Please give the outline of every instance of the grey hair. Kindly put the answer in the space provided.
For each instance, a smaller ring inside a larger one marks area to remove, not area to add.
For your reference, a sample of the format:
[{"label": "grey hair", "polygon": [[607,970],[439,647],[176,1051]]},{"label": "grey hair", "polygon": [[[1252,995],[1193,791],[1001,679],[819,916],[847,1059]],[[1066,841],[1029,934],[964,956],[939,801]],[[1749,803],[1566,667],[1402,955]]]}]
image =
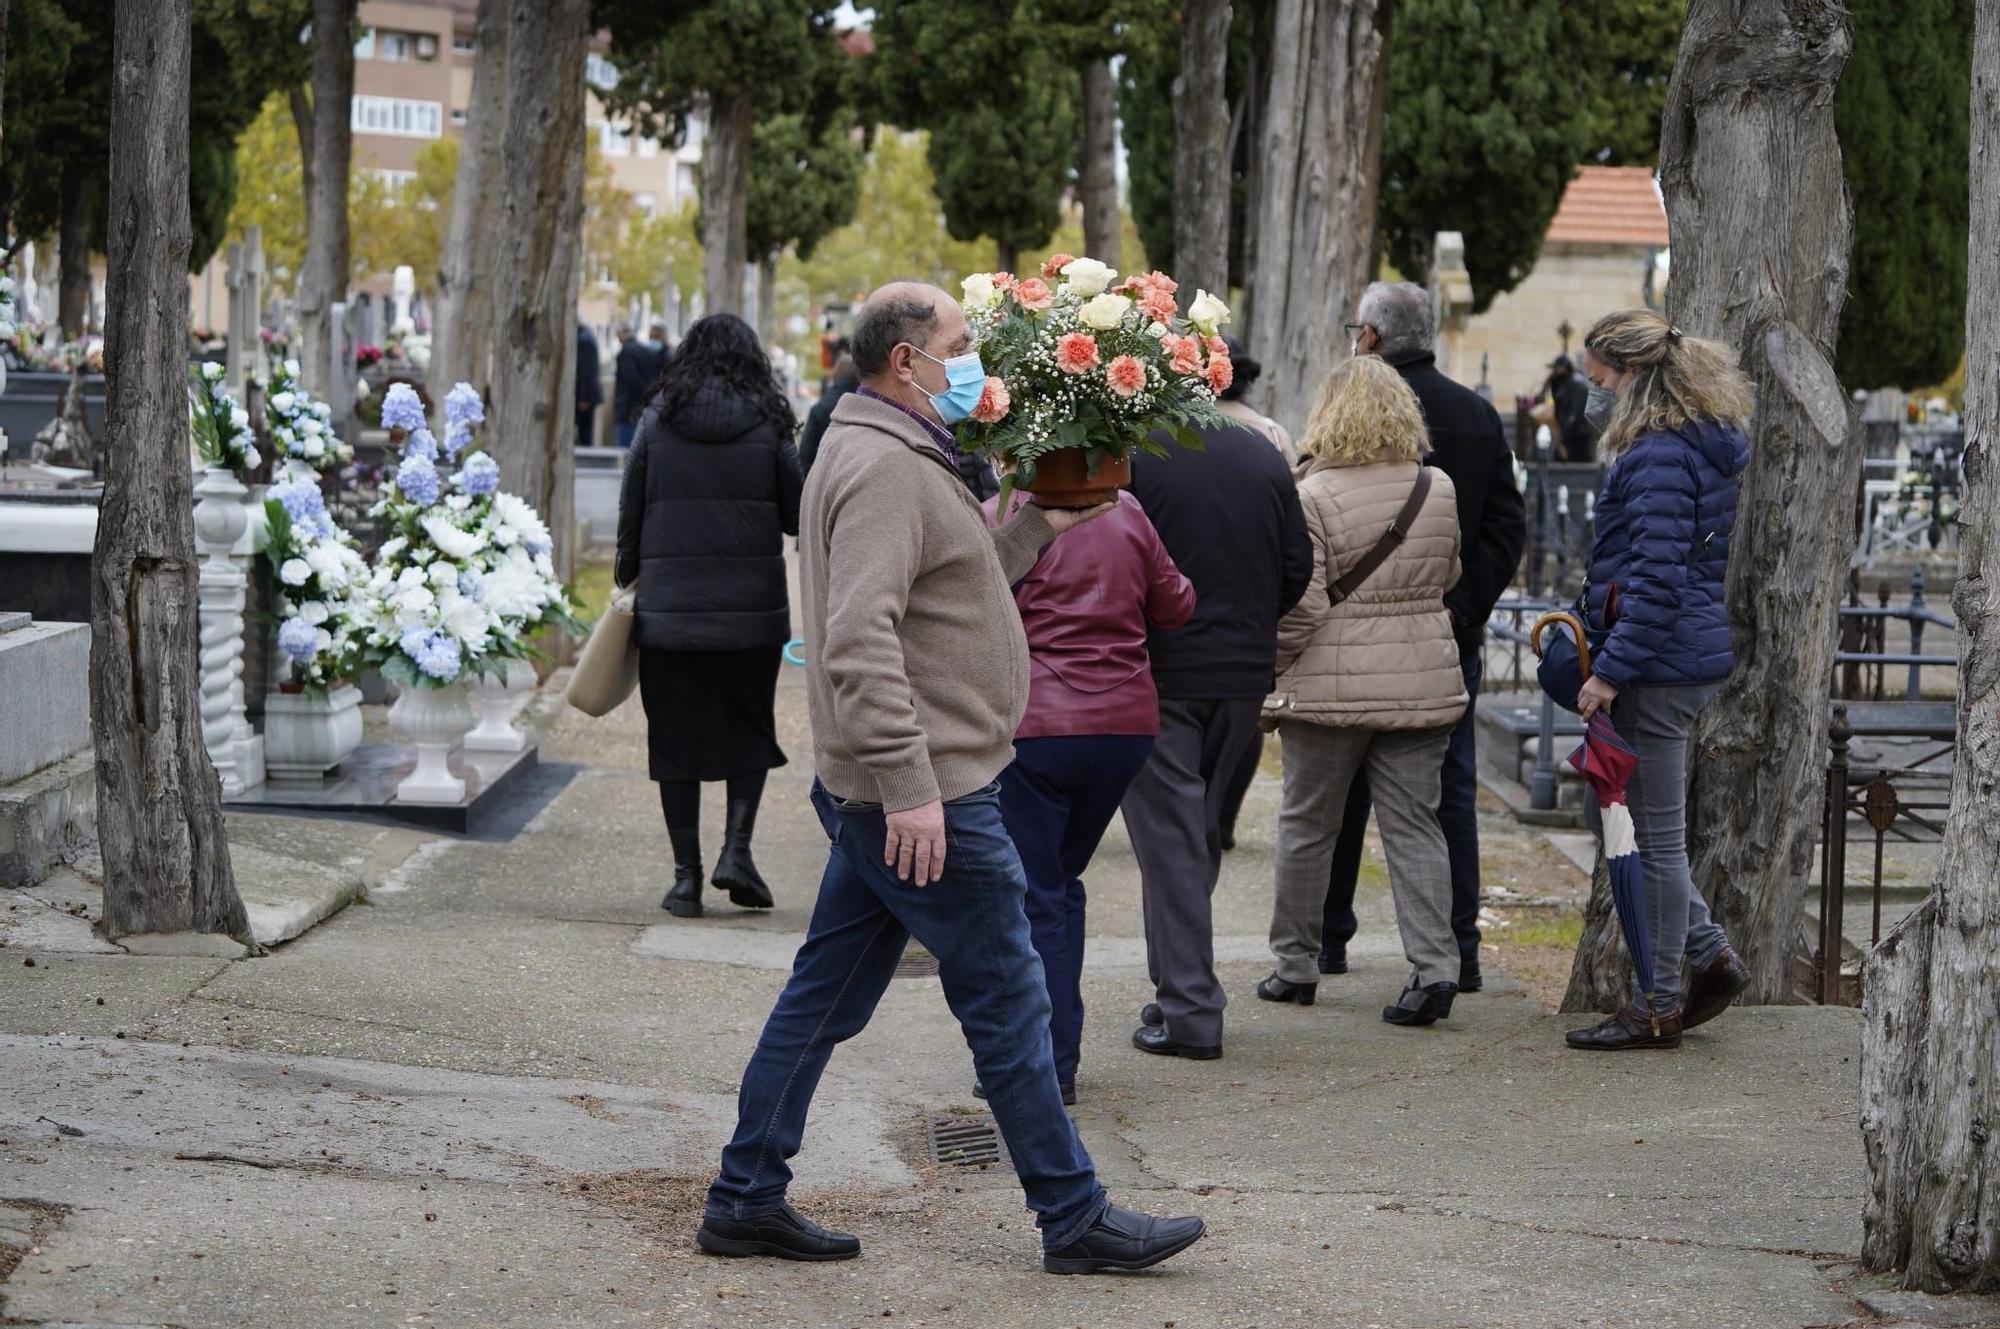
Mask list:
[{"label": "grey hair", "polygon": [[888,369],[890,355],[898,344],[908,342],[919,347],[926,346],[939,321],[936,306],[927,300],[889,296],[868,301],[857,317],[849,342],[849,352],[860,375],[871,378]]},{"label": "grey hair", "polygon": [[1426,288],[1409,282],[1387,283],[1377,281],[1367,287],[1359,303],[1356,321],[1374,328],[1380,340],[1379,352],[1384,356],[1433,350],[1435,342],[1435,321],[1430,293]]}]

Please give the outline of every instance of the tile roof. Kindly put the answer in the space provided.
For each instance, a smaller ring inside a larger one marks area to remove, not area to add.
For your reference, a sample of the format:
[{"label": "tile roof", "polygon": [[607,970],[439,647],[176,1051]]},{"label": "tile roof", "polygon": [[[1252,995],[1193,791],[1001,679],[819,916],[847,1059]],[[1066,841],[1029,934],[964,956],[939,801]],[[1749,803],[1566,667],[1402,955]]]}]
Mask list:
[{"label": "tile roof", "polygon": [[1549,242],[1666,247],[1669,242],[1668,222],[1651,169],[1641,167],[1582,166],[1568,187],[1545,237]]}]

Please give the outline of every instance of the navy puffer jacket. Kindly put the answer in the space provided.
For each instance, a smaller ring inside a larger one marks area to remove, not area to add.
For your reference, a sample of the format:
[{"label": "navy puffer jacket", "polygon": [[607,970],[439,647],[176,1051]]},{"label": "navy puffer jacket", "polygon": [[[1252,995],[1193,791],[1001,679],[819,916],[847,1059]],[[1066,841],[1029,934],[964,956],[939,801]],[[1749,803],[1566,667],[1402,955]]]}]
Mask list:
[{"label": "navy puffer jacket", "polygon": [[1740,476],[1749,462],[1749,446],[1733,426],[1693,421],[1681,428],[1643,434],[1609,469],[1595,511],[1595,533],[1589,566],[1588,607],[1591,627],[1602,630],[1607,621],[1606,603],[1615,597],[1608,639],[1592,658],[1593,671],[1613,686],[1693,684],[1722,680],[1734,665],[1724,583]]}]

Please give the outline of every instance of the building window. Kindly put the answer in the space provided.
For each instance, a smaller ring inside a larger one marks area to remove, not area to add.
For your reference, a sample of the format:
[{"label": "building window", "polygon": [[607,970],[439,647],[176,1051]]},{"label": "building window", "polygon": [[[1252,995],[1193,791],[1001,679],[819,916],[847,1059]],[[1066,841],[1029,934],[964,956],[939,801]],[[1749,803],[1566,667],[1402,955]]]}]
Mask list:
[{"label": "building window", "polygon": [[586,79],[589,84],[603,90],[609,90],[617,84],[618,74],[615,66],[605,58],[595,53],[588,53],[586,61]]},{"label": "building window", "polygon": [[377,36],[375,58],[386,61],[408,61],[412,55],[412,37],[409,33],[383,30]]},{"label": "building window", "polygon": [[370,59],[374,57],[375,49],[375,30],[371,28],[363,31],[355,43],[354,53],[356,59]]},{"label": "building window", "polygon": [[444,116],[443,106],[440,102],[376,96],[356,96],[352,99],[351,128],[356,132],[405,137],[434,138],[441,136]]},{"label": "building window", "polygon": [[605,155],[623,157],[632,155],[632,135],[630,126],[608,121],[601,125],[601,149]]},{"label": "building window", "polygon": [[638,192],[634,198],[634,209],[643,218],[650,219],[657,215],[658,207],[657,194],[650,192]]},{"label": "building window", "polygon": [[450,122],[455,126],[462,126],[467,123],[468,113],[466,108],[454,107],[450,112]]},{"label": "building window", "polygon": [[660,146],[658,140],[648,135],[641,135],[637,141],[639,157],[649,159],[657,156]]},{"label": "building window", "polygon": [[457,54],[472,54],[476,52],[476,35],[468,33],[455,33],[453,39],[453,51]]},{"label": "building window", "polygon": [[379,168],[370,168],[370,173],[394,191],[405,186],[414,184],[417,179],[416,171]]}]

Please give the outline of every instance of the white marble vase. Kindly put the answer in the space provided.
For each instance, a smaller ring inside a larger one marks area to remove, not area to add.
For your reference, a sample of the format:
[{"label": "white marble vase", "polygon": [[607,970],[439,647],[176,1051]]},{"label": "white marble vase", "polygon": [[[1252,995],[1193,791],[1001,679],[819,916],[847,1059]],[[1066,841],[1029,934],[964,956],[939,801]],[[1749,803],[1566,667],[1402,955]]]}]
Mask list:
[{"label": "white marble vase", "polygon": [[454,804],[464,799],[465,780],[449,771],[449,755],[473,727],[474,717],[464,679],[442,687],[403,686],[389,712],[390,722],[414,744],[417,760],[413,772],[397,785],[396,800],[407,803]]},{"label": "white marble vase", "polygon": [[287,780],[319,780],[339,765],[360,743],[363,731],[360,691],[351,685],[342,684],[329,690],[324,696],[276,691],[268,693],[265,705],[265,767],[269,778]]},{"label": "white marble vase", "polygon": [[528,736],[513,725],[513,719],[524,707],[536,681],[535,671],[526,661],[508,659],[504,679],[481,678],[471,687],[479,708],[479,723],[464,739],[464,748],[469,751],[508,753],[520,752],[530,745]]}]

